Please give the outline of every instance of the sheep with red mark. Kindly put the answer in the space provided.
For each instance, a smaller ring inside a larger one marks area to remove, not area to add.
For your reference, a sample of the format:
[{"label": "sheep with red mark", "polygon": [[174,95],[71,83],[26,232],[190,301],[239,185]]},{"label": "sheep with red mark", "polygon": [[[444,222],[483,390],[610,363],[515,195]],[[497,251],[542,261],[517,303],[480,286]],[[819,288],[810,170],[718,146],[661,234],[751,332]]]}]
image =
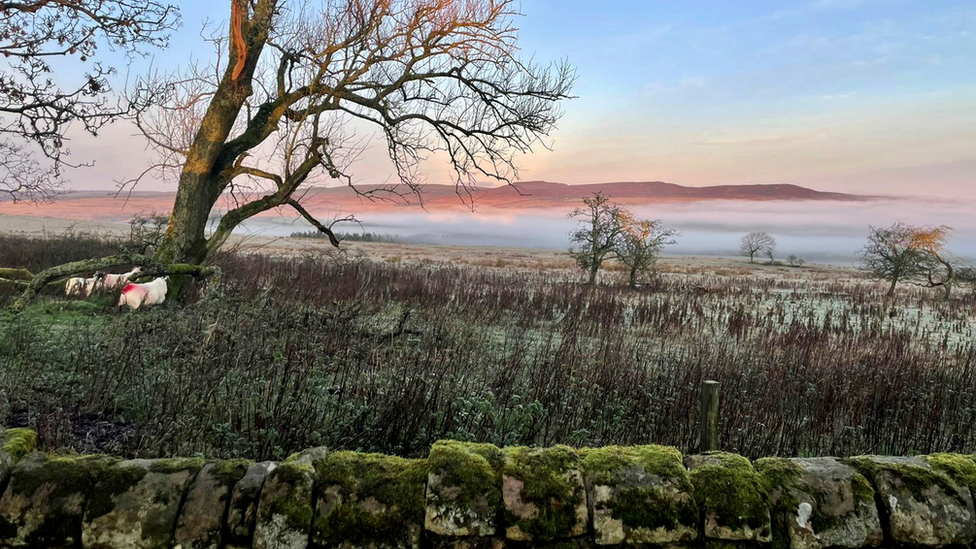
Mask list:
[{"label": "sheep with red mark", "polygon": [[119,299],[118,306],[127,306],[133,309],[137,309],[143,306],[150,306],[162,304],[165,300],[168,287],[168,282],[169,276],[161,278],[157,278],[150,282],[141,284],[130,283],[125,286],[122,291]]},{"label": "sheep with red mark", "polygon": [[140,267],[136,267],[129,272],[122,274],[108,274],[104,275],[103,288],[110,290],[118,290],[128,284],[132,277],[138,274],[143,269]]}]

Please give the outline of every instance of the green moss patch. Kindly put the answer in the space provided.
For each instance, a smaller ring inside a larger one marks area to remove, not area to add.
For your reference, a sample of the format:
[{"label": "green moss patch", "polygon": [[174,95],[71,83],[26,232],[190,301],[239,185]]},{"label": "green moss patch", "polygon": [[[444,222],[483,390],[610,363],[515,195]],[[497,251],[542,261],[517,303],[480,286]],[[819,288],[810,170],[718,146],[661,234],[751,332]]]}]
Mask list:
[{"label": "green moss patch", "polygon": [[52,497],[76,494],[85,494],[90,493],[103,473],[120,460],[112,457],[96,455],[53,455],[39,456],[37,466],[22,467],[15,471],[10,484],[11,488],[21,494],[32,494],[43,485],[53,487]]},{"label": "green moss patch", "polygon": [[738,531],[746,527],[759,532],[760,536],[765,537],[771,532],[763,532],[768,526],[768,495],[764,481],[746,458],[738,455],[718,452],[708,455],[707,461],[690,472],[695,498],[700,508],[706,515],[714,514],[716,525]]},{"label": "green moss patch", "polygon": [[453,441],[438,441],[432,446],[428,459],[429,472],[441,476],[441,485],[458,488],[458,495],[449,502],[440,502],[438,494],[431,494],[433,503],[449,503],[462,507],[471,507],[474,501],[484,498],[490,506],[500,507],[502,499],[501,492],[501,471],[504,465],[504,456],[501,450],[493,445]]},{"label": "green moss patch", "polygon": [[541,541],[569,537],[580,527],[577,508],[583,501],[585,491],[578,480],[571,475],[571,471],[580,469],[581,462],[579,454],[571,448],[564,446],[557,446],[546,449],[535,449],[520,447],[504,449],[505,461],[503,474],[523,483],[520,498],[522,503],[534,506],[539,514],[533,519],[513,513],[513,506],[507,499],[504,520],[507,526],[516,527],[535,541]]},{"label": "green moss patch", "polygon": [[263,489],[261,498],[263,503],[260,520],[266,523],[271,521],[274,516],[282,516],[289,528],[298,531],[307,531],[313,519],[312,494],[314,483],[314,470],[310,465],[284,462],[270,473]]},{"label": "green moss patch", "polygon": [[254,464],[253,460],[238,459],[232,460],[223,460],[214,462],[211,472],[219,485],[231,487],[243,478],[249,468]]},{"label": "green moss patch", "polygon": [[964,506],[966,500],[964,494],[960,492],[959,486],[946,471],[949,464],[956,461],[943,458],[932,458],[940,466],[932,466],[930,462],[923,459],[923,463],[929,463],[930,467],[873,456],[861,456],[846,459],[846,463],[853,467],[870,480],[876,487],[885,475],[889,481],[893,483],[895,488],[903,488],[917,501],[925,501],[925,491],[933,487],[938,487],[945,493],[955,498]]},{"label": "green moss patch", "polygon": [[[766,490],[770,495],[771,511],[776,519],[774,526],[773,546],[786,547],[790,545],[788,529],[786,522],[795,518],[800,503],[807,502],[811,504],[813,513],[810,519],[817,532],[821,533],[844,526],[850,514],[858,515],[865,506],[874,507],[874,490],[866,478],[856,471],[847,478],[836,478],[837,472],[830,473],[824,472],[818,473],[827,476],[819,481],[805,481],[803,468],[794,460],[779,458],[763,458],[755,462],[755,467],[762,477]],[[843,514],[838,510],[839,504],[844,499],[848,486],[855,505],[849,513]],[[839,466],[841,471],[847,471],[846,467]]]},{"label": "green moss patch", "polygon": [[939,453],[921,457],[930,465],[937,470],[946,474],[960,485],[966,486],[972,490],[976,491],[976,462],[970,457],[957,454],[943,453]]},{"label": "green moss patch", "polygon": [[682,463],[682,454],[676,448],[654,445],[628,447],[612,446],[580,450],[583,457],[582,466],[588,477],[594,484],[614,484],[620,482],[628,469],[638,464],[646,474],[668,479],[677,483],[679,488],[685,490],[691,490],[690,478]]},{"label": "green moss patch", "polygon": [[[626,528],[644,528],[652,531],[661,528],[671,532],[681,526],[695,528],[698,521],[698,510],[691,496],[692,485],[687,471],[682,464],[682,456],[676,448],[648,445],[631,447],[610,446],[601,448],[581,450],[582,468],[590,486],[599,485],[612,487],[612,494],[609,500],[604,502],[593,502],[594,510],[610,509],[615,520],[621,520]],[[680,497],[677,493],[684,493],[688,497]]]},{"label": "green moss patch", "polygon": [[100,473],[98,481],[92,492],[86,507],[85,516],[85,521],[89,523],[107,514],[113,510],[116,498],[136,486],[149,472],[148,468],[132,464],[121,463],[106,468]]},{"label": "green moss patch", "polygon": [[[81,509],[76,505],[77,501],[94,492],[97,481],[119,459],[100,456],[48,455],[34,454],[25,459],[14,473],[9,484],[7,496],[14,505],[4,508],[0,518],[0,544],[17,540],[17,544],[25,544],[30,547],[58,547],[75,544],[80,540],[82,521]],[[39,512],[43,518],[39,523],[29,515]]]},{"label": "green moss patch", "polygon": [[2,450],[17,461],[35,449],[36,445],[37,436],[35,431],[24,428],[7,429],[4,434],[3,441]]},{"label": "green moss patch", "polygon": [[206,464],[205,460],[201,458],[174,458],[166,459],[154,460],[149,469],[150,472],[162,474],[173,474],[188,471],[186,472],[196,473]]},{"label": "green moss patch", "polygon": [[424,496],[428,467],[427,460],[414,460],[376,454],[362,454],[351,452],[337,452],[317,463],[319,508],[313,529],[313,538],[317,544],[329,547],[348,545],[359,547],[409,547],[418,544],[420,529],[424,522],[425,504]]}]

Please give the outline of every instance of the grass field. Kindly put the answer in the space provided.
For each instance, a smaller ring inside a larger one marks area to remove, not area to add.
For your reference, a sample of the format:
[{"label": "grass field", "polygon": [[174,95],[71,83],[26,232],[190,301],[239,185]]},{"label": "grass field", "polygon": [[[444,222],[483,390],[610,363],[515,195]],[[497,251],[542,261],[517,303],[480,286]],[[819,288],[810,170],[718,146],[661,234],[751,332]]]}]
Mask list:
[{"label": "grass field", "polygon": [[[324,245],[287,240],[243,244],[220,258],[221,282],[198,288],[186,303],[137,312],[115,310],[112,295],[88,301],[68,300],[50,291],[20,317],[0,312],[0,424],[36,427],[42,446],[150,457],[170,454],[280,458],[310,445],[414,455],[423,455],[434,440],[447,437],[500,444],[581,445],[656,442],[693,450],[697,436],[695,419],[700,381],[713,378],[723,383],[722,440],[725,447],[748,455],[902,454],[976,450],[976,297],[960,291],[952,301],[941,302],[928,290],[905,286],[891,302],[883,300],[883,289],[849,269],[819,266],[796,268],[750,265],[739,259],[667,258],[659,283],[640,291],[626,290],[612,266],[600,287],[583,286],[567,255],[554,251],[354,243],[345,256],[326,255]],[[113,253],[120,235],[26,236],[0,235],[0,265],[35,270],[64,261]],[[10,301],[17,289],[0,286],[0,307]]]}]

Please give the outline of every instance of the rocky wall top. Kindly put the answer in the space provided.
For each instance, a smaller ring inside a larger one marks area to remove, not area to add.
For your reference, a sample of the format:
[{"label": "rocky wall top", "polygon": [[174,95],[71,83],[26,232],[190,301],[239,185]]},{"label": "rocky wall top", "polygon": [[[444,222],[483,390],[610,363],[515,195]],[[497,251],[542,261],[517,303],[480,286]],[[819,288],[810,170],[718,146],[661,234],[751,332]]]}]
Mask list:
[{"label": "rocky wall top", "polygon": [[23,428],[0,432],[0,548],[197,549],[245,548],[276,549],[331,547],[380,549],[545,547],[564,549],[614,545],[745,547],[812,549],[894,546],[931,548],[976,545],[976,521],[972,490],[976,483],[976,462],[969,456],[946,454],[919,457],[769,458],[753,461],[728,453],[683,456],[674,448],[655,446],[584,448],[498,448],[492,445],[445,441],[434,444],[426,460],[313,449],[294,455],[281,463],[192,459],[128,460],[111,457],[34,453],[34,433]]}]

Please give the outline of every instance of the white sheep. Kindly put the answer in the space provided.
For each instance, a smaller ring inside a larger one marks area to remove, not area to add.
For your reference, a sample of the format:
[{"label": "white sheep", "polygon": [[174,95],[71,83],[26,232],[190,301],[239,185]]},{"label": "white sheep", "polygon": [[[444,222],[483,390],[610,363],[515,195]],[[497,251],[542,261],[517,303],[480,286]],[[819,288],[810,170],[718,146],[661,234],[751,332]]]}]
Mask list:
[{"label": "white sheep", "polygon": [[129,283],[130,279],[141,271],[142,267],[136,267],[128,273],[120,274],[108,274],[104,275],[104,280],[102,288],[110,290],[117,290]]},{"label": "white sheep", "polygon": [[148,283],[141,284],[129,283],[123,289],[119,299],[118,306],[122,306],[126,305],[133,309],[137,309],[143,306],[149,306],[162,304],[165,300],[168,287],[168,282],[169,276],[161,278],[157,278]]},{"label": "white sheep", "polygon": [[101,273],[97,273],[94,277],[87,278],[81,277],[77,277],[69,278],[66,283],[65,292],[66,296],[75,296],[90,297],[96,291],[101,288],[104,283],[105,275]]}]

